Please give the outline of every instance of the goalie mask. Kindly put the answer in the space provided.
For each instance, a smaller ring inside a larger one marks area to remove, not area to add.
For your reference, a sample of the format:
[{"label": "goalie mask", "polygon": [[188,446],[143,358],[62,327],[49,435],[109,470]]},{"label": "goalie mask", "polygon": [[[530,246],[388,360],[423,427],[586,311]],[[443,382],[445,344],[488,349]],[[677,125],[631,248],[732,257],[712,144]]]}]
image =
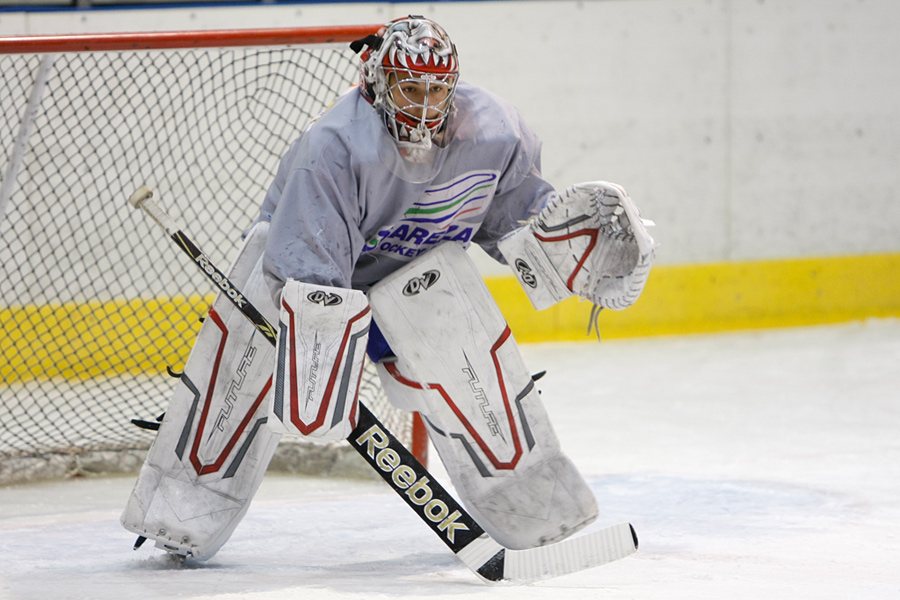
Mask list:
[{"label": "goalie mask", "polygon": [[455,47],[446,32],[436,23],[424,17],[412,16],[391,21],[376,34],[355,42],[350,46],[355,52],[362,50],[360,68],[362,93],[383,116],[388,130],[406,156],[413,160],[431,147],[436,135],[442,131],[452,107],[458,76],[458,60]]}]

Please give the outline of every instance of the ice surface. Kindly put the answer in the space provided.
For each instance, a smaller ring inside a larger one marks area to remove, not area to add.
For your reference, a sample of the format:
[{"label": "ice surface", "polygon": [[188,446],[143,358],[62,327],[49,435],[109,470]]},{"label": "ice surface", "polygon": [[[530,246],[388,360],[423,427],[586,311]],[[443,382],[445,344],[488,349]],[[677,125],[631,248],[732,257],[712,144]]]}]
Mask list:
[{"label": "ice surface", "polygon": [[[900,599],[900,320],[879,320],[846,325],[704,336],[591,343],[530,345],[523,348],[530,368],[549,372],[538,384],[565,448],[588,478],[601,506],[600,526],[627,520],[634,524],[642,544],[637,554],[609,566],[525,586],[487,586],[475,578],[382,482],[269,476],[233,539],[210,562],[177,565],[148,544],[133,553],[133,538],[117,521],[135,478],[84,479],[0,488],[0,598],[7,600],[121,600],[154,598],[280,600],[304,598],[503,598],[728,599]],[[446,484],[442,469],[431,469]]]}]

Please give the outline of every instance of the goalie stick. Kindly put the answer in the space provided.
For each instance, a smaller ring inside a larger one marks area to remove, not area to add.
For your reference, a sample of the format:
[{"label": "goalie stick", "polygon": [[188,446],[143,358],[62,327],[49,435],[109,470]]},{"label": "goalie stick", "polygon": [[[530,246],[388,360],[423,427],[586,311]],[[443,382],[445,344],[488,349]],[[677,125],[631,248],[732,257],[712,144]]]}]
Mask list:
[{"label": "goalie stick", "polygon": [[[422,465],[364,404],[360,401],[358,423],[347,439],[350,444],[383,479],[456,555],[468,567],[484,581],[523,583],[554,577],[602,565],[625,557],[635,552],[638,546],[637,534],[629,523],[623,523],[546,545],[524,550],[506,549],[488,535],[463,507],[434,479]],[[277,338],[276,330],[253,305],[179,228],[175,221],[153,201],[150,187],[142,186],[129,197],[130,206],[144,210],[163,229],[209,278],[274,346]]]}]

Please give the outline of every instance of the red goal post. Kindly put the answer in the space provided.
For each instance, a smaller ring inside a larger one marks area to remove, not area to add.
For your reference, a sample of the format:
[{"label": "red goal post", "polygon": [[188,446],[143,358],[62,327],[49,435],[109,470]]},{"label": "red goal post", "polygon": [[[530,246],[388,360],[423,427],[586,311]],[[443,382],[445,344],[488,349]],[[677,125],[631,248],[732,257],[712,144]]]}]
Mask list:
[{"label": "red goal post", "polygon": [[[209,285],[124,202],[135,188],[146,183],[159,191],[168,211],[191,232],[210,257],[224,265],[234,257],[241,235],[253,218],[285,150],[315,116],[358,79],[357,59],[348,43],[377,31],[380,25],[331,27],[0,37],[0,87],[4,94],[0,126],[0,371],[0,483],[89,472],[129,471],[138,466],[154,435],[130,424],[131,418],[151,419],[162,413],[177,381],[166,374],[167,367],[177,371],[183,365],[212,297]],[[325,448],[284,442],[273,463],[281,469],[306,473],[370,472],[346,444]],[[373,369],[367,369],[361,395],[367,405],[422,460],[428,444],[421,420],[388,405]]]},{"label": "red goal post", "polygon": [[235,30],[168,31],[98,34],[82,34],[0,37],[0,54],[13,54],[103,51],[152,50],[198,48],[212,48],[289,45],[306,45],[348,43],[377,32],[381,25],[358,25],[354,26],[337,26]]}]

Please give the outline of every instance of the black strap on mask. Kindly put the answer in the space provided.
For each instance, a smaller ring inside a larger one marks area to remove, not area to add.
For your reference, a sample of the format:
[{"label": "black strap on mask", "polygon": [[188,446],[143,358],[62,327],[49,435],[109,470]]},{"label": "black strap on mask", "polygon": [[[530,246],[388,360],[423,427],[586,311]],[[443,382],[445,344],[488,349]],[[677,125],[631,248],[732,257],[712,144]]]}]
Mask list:
[{"label": "black strap on mask", "polygon": [[385,39],[375,34],[370,34],[364,38],[351,42],[350,45],[351,50],[358,54],[362,50],[364,46],[368,46],[374,50],[378,51]]}]

